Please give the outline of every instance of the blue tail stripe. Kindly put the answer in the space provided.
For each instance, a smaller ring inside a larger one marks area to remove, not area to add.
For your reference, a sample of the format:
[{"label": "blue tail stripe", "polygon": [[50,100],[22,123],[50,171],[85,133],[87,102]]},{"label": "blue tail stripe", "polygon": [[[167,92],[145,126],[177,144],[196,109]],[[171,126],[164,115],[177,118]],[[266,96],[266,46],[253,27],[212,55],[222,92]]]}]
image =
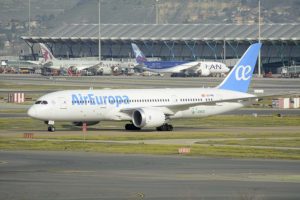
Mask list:
[{"label": "blue tail stripe", "polygon": [[260,49],[262,44],[260,43],[255,43],[250,46],[247,50],[242,57],[231,71],[226,78],[218,87],[220,89],[230,90],[247,93],[253,74],[257,59],[259,52]]}]

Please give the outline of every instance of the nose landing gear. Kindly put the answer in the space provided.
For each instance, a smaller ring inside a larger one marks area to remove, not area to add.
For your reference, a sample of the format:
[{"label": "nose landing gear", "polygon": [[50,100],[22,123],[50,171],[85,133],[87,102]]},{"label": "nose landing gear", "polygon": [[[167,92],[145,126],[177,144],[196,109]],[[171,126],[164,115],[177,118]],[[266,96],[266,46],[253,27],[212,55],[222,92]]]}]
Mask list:
[{"label": "nose landing gear", "polygon": [[48,126],[48,131],[51,132],[55,132],[55,127],[53,126]]},{"label": "nose landing gear", "polygon": [[46,124],[48,124],[48,131],[51,132],[55,132],[54,121],[45,121]]}]

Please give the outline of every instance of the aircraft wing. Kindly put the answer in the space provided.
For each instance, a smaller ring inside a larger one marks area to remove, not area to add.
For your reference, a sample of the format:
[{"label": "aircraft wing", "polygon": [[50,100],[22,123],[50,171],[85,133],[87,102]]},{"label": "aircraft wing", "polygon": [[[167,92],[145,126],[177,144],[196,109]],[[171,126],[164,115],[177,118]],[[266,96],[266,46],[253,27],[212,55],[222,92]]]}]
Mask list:
[{"label": "aircraft wing", "polygon": [[80,71],[91,68],[98,66],[98,64],[94,65],[82,65],[74,66],[75,69],[79,71]]},{"label": "aircraft wing", "polygon": [[[191,102],[187,104],[187,102],[186,101],[184,105],[175,105],[163,106],[151,107],[151,109],[154,109],[161,110],[165,115],[170,116],[175,114],[176,112],[186,110],[192,107],[204,105],[211,106],[215,105],[219,103],[231,102],[246,103],[246,104],[250,102],[256,101],[265,97],[279,97],[289,95],[299,95],[300,92],[296,91],[289,91],[289,92],[277,94],[259,95],[254,95],[250,94],[244,97],[235,98],[223,100],[219,100],[206,102]],[[121,112],[131,115],[134,110],[142,108],[146,108],[144,107],[130,107],[132,108],[127,108],[121,109]]]},{"label": "aircraft wing", "polygon": [[290,95],[288,96],[296,95],[300,95],[300,91],[287,91],[285,92],[276,93],[264,94],[254,94],[258,97],[256,98],[272,97],[280,97]]},{"label": "aircraft wing", "polygon": [[27,60],[26,62],[37,65],[39,65],[43,63],[40,61],[31,61]]},{"label": "aircraft wing", "polygon": [[148,67],[145,64],[141,65],[142,69],[145,70],[153,72],[170,73],[179,73],[187,70],[192,68],[196,68],[200,67],[201,63],[196,61],[192,61],[194,62],[189,62],[177,65],[171,67],[163,68],[154,68]]},{"label": "aircraft wing", "polygon": [[100,61],[102,62],[99,62],[95,64],[85,64],[73,66],[78,70],[83,70],[91,68],[105,67],[109,68],[110,67],[121,67],[121,64],[123,63],[119,62],[115,61],[115,62],[108,63],[104,61]]},{"label": "aircraft wing", "polygon": [[179,73],[189,69],[194,68],[200,67],[201,63],[196,61],[192,61],[194,62],[189,62],[179,65],[173,67],[165,70],[167,71],[165,72]]},{"label": "aircraft wing", "polygon": [[[174,115],[176,112],[186,110],[192,107],[204,105],[216,105],[217,103],[230,102],[247,102],[252,101],[258,98],[258,97],[253,95],[249,95],[249,96],[242,98],[235,98],[231,99],[221,100],[206,102],[192,102],[188,104],[187,105],[186,101],[184,105],[175,105],[163,106],[151,107],[151,109],[154,109],[162,111],[165,115]],[[142,108],[149,108],[147,107],[132,107],[130,108],[125,108],[120,110],[120,111],[130,115],[136,110]]]}]

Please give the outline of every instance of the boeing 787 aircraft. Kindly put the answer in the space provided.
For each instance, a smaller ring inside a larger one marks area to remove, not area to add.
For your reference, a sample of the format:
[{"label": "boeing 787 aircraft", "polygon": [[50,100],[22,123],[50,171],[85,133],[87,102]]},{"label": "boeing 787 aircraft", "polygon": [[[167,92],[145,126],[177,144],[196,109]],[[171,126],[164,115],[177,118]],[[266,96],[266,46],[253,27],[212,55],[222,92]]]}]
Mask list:
[{"label": "boeing 787 aircraft", "polygon": [[56,69],[58,70],[63,69],[67,70],[67,71],[69,75],[73,75],[74,72],[81,71],[90,68],[95,67],[100,71],[104,72],[107,74],[111,74],[111,70],[114,68],[122,65],[129,66],[135,65],[134,63],[130,62],[110,61],[104,60],[98,61],[100,60],[88,60],[84,59],[72,60],[68,60],[64,59],[62,60],[56,59],[49,49],[48,49],[46,45],[42,43],[39,43],[44,60],[42,64],[46,67],[52,69]]},{"label": "boeing 787 aircraft", "polygon": [[36,102],[27,112],[30,117],[44,121],[48,124],[48,131],[55,131],[54,124],[55,121],[67,121],[72,122],[76,125],[81,125],[82,123],[95,124],[101,121],[109,120],[116,121],[129,121],[125,126],[125,130],[138,130],[142,128],[155,128],[159,131],[170,131],[174,129],[169,123],[172,119],[179,118],[189,118],[210,116],[234,110],[243,107],[246,101],[256,96],[247,93],[256,63],[261,44],[257,43],[251,45],[221,84],[214,88],[201,88],[147,89],[125,89],[103,90],[68,90],[55,92],[47,94],[39,98]]},{"label": "boeing 787 aircraft", "polygon": [[224,64],[219,62],[207,61],[148,61],[144,54],[143,53],[135,43],[132,43],[132,48],[134,52],[137,63],[143,66],[143,69],[153,72],[160,73],[171,73],[178,74],[183,73],[187,75],[192,74],[196,74],[199,76],[207,76],[219,74],[223,74],[229,72],[229,68]]}]

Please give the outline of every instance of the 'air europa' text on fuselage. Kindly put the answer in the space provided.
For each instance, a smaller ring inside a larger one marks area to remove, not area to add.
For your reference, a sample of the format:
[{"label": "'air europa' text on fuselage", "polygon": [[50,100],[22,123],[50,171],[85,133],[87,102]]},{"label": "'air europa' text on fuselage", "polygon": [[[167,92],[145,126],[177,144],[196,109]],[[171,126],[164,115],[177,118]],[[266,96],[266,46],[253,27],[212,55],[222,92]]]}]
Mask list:
[{"label": "'air europa' text on fuselage", "polygon": [[122,104],[128,104],[129,102],[129,97],[126,95],[107,96],[99,96],[92,94],[94,93],[90,93],[85,95],[83,94],[72,94],[72,105],[87,105],[85,104],[94,105],[104,105],[109,104],[114,105],[117,107],[118,107]]}]

